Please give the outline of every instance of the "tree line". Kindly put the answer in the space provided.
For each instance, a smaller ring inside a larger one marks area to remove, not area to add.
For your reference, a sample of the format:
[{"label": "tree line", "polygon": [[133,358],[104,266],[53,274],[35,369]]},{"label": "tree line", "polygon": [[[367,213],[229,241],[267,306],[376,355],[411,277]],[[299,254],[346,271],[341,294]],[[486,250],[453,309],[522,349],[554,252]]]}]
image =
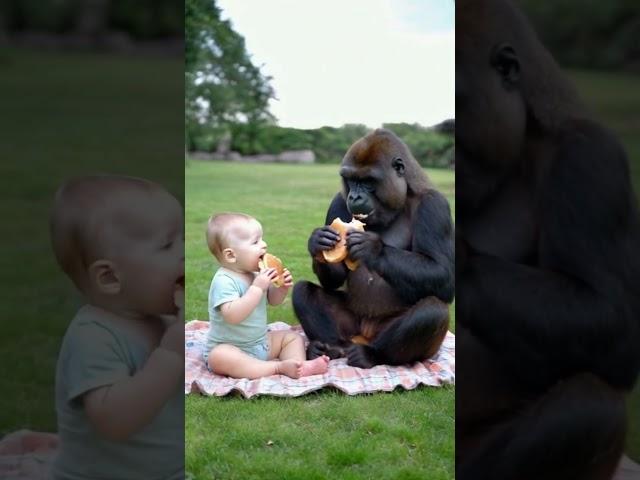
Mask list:
[{"label": "tree line", "polygon": [[[267,153],[277,154],[289,150],[313,150],[318,162],[338,162],[352,143],[370,130],[367,126],[358,124],[312,129],[287,128],[279,126],[269,110],[269,100],[276,95],[270,80],[252,60],[246,49],[244,38],[234,30],[231,21],[223,19],[220,9],[213,0],[186,0],[185,9],[186,68],[185,73],[185,134],[187,151],[215,152],[222,141],[230,143],[229,149],[244,155]],[[445,129],[431,129],[415,124],[388,124],[383,126],[391,129],[407,143],[418,160],[425,166],[450,166],[453,162],[453,131]]]},{"label": "tree line", "polygon": [[562,65],[583,68],[618,69],[640,69],[640,4],[637,0],[619,0],[613,1],[591,0],[555,0],[551,1],[529,0],[517,0],[535,27],[540,37]]},{"label": "tree line", "polygon": [[0,32],[10,35],[16,32],[30,31],[57,34],[79,33],[88,34],[98,34],[108,31],[116,31],[126,33],[134,39],[141,40],[168,37],[182,37],[184,29],[184,2],[172,0],[3,0],[0,4]]}]

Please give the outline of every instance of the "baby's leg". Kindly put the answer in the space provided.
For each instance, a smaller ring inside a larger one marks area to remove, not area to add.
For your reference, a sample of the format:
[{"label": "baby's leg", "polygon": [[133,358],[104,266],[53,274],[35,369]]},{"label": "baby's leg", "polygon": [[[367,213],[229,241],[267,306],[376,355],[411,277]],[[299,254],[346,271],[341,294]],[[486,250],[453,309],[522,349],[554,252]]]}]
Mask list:
[{"label": "baby's leg", "polygon": [[306,357],[303,338],[295,332],[291,331],[272,331],[267,333],[269,344],[269,359],[279,359],[283,360],[288,359],[293,359],[301,361],[305,361]]},{"label": "baby's leg", "polygon": [[304,346],[304,341],[301,335],[290,331],[274,331],[268,333],[268,337],[270,345],[269,352],[269,359],[278,358],[284,361],[291,359],[302,362],[302,365],[299,376],[306,376],[325,373],[328,369],[329,357],[323,355],[312,360],[305,360],[306,356]]},{"label": "baby's leg", "polygon": [[221,344],[212,349],[208,357],[209,368],[215,373],[221,375],[225,375],[236,378],[247,378],[252,379],[259,378],[276,374],[283,374],[293,378],[299,378],[301,375],[302,362],[293,359],[278,361],[263,361],[255,358],[247,354],[235,346],[228,344]]}]

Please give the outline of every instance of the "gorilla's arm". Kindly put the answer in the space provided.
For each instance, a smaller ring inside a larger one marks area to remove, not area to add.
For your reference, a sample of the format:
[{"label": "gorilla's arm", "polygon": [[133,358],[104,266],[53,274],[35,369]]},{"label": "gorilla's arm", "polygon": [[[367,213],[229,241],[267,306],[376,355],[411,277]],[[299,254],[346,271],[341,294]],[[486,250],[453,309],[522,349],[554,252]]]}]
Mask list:
[{"label": "gorilla's arm", "polygon": [[[337,289],[345,282],[347,275],[347,268],[343,262],[336,264],[331,264],[319,261],[313,257],[312,268],[323,288],[331,290]],[[340,217],[344,222],[350,222],[352,217],[341,194],[337,193],[331,203],[326,216],[325,223],[327,225],[331,224],[336,217]]]},{"label": "gorilla's arm", "polygon": [[448,304],[453,301],[455,287],[454,274],[454,233],[449,206],[444,196],[435,190],[430,190],[421,200],[417,208],[413,227],[412,250],[410,251],[383,245],[379,255],[366,264],[383,277],[396,292],[402,298],[410,305],[429,296],[435,296]]},{"label": "gorilla's arm", "polygon": [[592,371],[615,387],[631,388],[639,370],[637,301],[629,298],[637,297],[640,269],[636,250],[639,244],[637,211],[629,182],[625,155],[614,140],[602,130],[583,126],[564,134],[556,157],[540,187],[538,214],[540,224],[537,265],[528,266],[475,252],[470,254],[458,275],[457,320],[507,361],[507,367],[524,383],[541,389],[555,380],[583,371]]}]

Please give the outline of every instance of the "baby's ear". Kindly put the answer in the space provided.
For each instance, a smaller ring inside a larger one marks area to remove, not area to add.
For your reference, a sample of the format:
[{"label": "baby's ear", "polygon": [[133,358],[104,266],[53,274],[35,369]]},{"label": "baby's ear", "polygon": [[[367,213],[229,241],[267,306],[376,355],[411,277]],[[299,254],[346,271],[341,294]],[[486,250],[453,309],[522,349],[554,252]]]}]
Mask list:
[{"label": "baby's ear", "polygon": [[233,249],[229,248],[225,248],[222,252],[223,257],[226,262],[229,263],[236,263],[237,259],[236,255]]},{"label": "baby's ear", "polygon": [[120,293],[121,285],[114,267],[113,263],[107,260],[97,260],[89,266],[89,274],[90,280],[100,293],[110,295],[114,295]]}]

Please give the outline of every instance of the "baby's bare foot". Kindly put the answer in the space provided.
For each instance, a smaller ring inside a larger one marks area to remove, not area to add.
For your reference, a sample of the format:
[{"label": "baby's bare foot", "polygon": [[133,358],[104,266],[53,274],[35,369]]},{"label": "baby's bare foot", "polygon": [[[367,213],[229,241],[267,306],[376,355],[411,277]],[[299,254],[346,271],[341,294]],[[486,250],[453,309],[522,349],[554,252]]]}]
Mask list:
[{"label": "baby's bare foot", "polygon": [[277,366],[277,373],[282,374],[288,376],[292,378],[298,378],[301,376],[302,364],[304,362],[292,359],[284,360],[279,362]]},{"label": "baby's bare foot", "polygon": [[314,359],[303,362],[302,367],[301,376],[306,376],[326,373],[328,369],[329,357],[325,355],[323,355]]}]

